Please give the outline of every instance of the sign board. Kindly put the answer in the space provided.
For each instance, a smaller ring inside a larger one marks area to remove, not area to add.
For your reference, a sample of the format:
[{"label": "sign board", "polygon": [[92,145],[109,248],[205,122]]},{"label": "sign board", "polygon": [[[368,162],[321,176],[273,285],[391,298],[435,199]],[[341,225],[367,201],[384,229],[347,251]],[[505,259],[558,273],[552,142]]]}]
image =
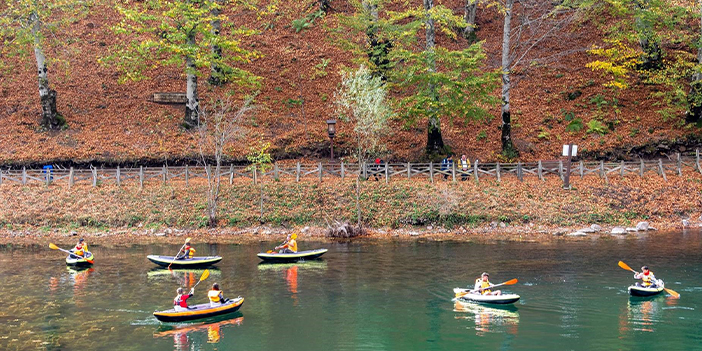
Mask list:
[{"label": "sign board", "polygon": [[[562,156],[569,156],[568,150],[570,145],[563,145],[563,151]],[[577,156],[577,145],[572,145],[572,151],[570,155],[574,157]]]}]

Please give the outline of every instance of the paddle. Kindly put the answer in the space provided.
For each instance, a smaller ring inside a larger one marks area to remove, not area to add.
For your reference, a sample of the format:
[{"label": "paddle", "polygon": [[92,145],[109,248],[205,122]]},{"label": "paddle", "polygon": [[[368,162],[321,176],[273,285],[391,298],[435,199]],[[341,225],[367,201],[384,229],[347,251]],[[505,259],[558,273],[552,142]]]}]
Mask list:
[{"label": "paddle", "polygon": [[[51,249],[58,250],[65,252],[72,256],[77,257],[85,258],[85,256],[78,255],[68,250],[62,249],[60,248],[56,245],[52,243],[49,243],[49,246]],[[94,263],[92,259],[91,260],[87,260],[86,258],[86,261],[92,264]]]},{"label": "paddle", "polygon": [[206,269],[201,276],[200,279],[192,288],[193,289],[199,285],[199,283],[208,278],[210,274],[210,271]]},{"label": "paddle", "polygon": [[[619,261],[618,264],[620,267],[626,270],[628,270],[635,273],[636,274],[640,273],[634,270],[622,261]],[[664,288],[664,290],[672,296],[676,298],[680,298],[680,294],[673,290],[672,289]]]},{"label": "paddle", "polygon": [[[478,292],[479,291],[480,291],[506,285],[513,285],[517,283],[518,279],[515,278],[499,284],[498,284],[490,286],[491,287],[481,288],[477,289]],[[464,292],[460,293],[456,293],[456,298],[458,298],[466,295],[473,291],[476,291],[476,290],[471,290]]]},{"label": "paddle", "polygon": [[174,263],[176,259],[185,246],[186,245],[192,240],[190,239],[192,238],[188,237],[183,245],[179,250],[177,255],[175,256],[174,257],[171,263],[169,264],[168,269],[171,270],[171,266],[173,262]]}]

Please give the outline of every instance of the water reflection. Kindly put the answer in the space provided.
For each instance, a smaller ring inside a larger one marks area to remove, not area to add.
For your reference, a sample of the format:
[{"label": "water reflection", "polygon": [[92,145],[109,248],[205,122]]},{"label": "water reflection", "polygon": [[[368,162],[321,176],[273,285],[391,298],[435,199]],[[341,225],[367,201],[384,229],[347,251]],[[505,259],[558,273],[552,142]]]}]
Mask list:
[{"label": "water reflection", "polygon": [[513,305],[499,306],[491,307],[484,305],[459,301],[455,301],[454,312],[466,312],[472,314],[471,316],[459,315],[455,316],[456,319],[473,319],[475,323],[476,336],[484,336],[488,333],[494,332],[497,333],[505,333],[515,335],[518,333],[519,315],[518,309]]},{"label": "water reflection", "polygon": [[[158,267],[160,268],[154,268],[147,272],[147,276],[149,280],[164,280],[173,279],[178,282],[179,285],[183,287],[192,287],[197,283],[206,269],[174,269],[170,270]],[[221,277],[221,272],[219,268],[212,267],[208,269],[211,277]]]},{"label": "water reflection", "polygon": [[625,314],[620,319],[620,332],[623,333],[629,330],[649,332],[654,332],[656,324],[659,322],[663,304],[677,304],[673,299],[667,299],[662,295],[652,297],[630,297],[627,303],[627,308]]},{"label": "water reflection", "polygon": [[260,270],[283,271],[287,287],[293,301],[293,306],[298,306],[298,270],[326,270],[327,266],[326,261],[320,260],[313,260],[311,261],[305,261],[293,263],[274,263],[262,262],[258,264],[259,271]]},{"label": "water reflection", "polygon": [[173,338],[174,349],[178,351],[193,350],[197,350],[202,349],[204,337],[206,336],[206,343],[212,344],[216,344],[223,340],[225,327],[232,326],[239,326],[243,323],[244,317],[238,312],[239,317],[233,318],[224,316],[217,319],[213,319],[208,322],[202,322],[194,324],[170,325],[161,325],[158,330],[154,333],[154,338]]}]

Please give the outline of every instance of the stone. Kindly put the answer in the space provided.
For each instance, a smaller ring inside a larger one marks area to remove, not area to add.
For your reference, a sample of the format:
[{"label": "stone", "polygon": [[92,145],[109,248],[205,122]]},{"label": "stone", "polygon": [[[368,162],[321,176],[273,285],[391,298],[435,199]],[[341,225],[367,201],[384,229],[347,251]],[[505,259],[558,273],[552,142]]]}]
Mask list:
[{"label": "stone", "polygon": [[587,233],[582,232],[578,231],[567,234],[566,236],[577,237],[587,236]]},{"label": "stone", "polygon": [[72,236],[76,236],[77,234],[77,232],[75,231],[71,231],[69,234]]},{"label": "stone", "polygon": [[160,237],[165,237],[166,235],[166,233],[163,233],[159,232],[161,233],[156,233],[155,236]]},{"label": "stone", "polygon": [[602,227],[601,226],[596,224],[593,224],[589,227],[596,232],[598,232],[602,230]]},{"label": "stone", "polygon": [[427,226],[426,230],[427,229],[428,230],[432,230],[433,228],[433,226]]},{"label": "stone", "polygon": [[647,222],[640,222],[636,225],[636,229],[640,231],[644,231],[648,230],[649,226],[649,223]]},{"label": "stone", "polygon": [[638,230],[637,228],[629,227],[627,227],[626,230],[628,232],[637,232]]},{"label": "stone", "polygon": [[506,223],[502,222],[499,223],[500,228],[505,228],[507,227]]},{"label": "stone", "polygon": [[685,228],[690,226],[690,224],[689,220],[685,219],[683,219],[682,222],[682,226]]},{"label": "stone", "polygon": [[301,231],[303,233],[307,233],[305,232],[309,231],[310,227],[308,226],[304,227]]},{"label": "stone", "polygon": [[412,231],[408,233],[410,234],[408,235],[413,236],[417,236],[421,234],[418,232]]},{"label": "stone", "polygon": [[587,228],[580,229],[576,232],[587,233],[594,233],[597,231],[589,227]]},{"label": "stone", "polygon": [[626,234],[627,230],[625,228],[619,227],[614,227],[611,232],[611,234]]},{"label": "stone", "polygon": [[496,222],[494,221],[490,223],[490,227],[495,228],[497,228],[499,224]]},{"label": "stone", "polygon": [[172,234],[173,232],[173,230],[169,228],[168,228],[163,231],[167,234]]}]

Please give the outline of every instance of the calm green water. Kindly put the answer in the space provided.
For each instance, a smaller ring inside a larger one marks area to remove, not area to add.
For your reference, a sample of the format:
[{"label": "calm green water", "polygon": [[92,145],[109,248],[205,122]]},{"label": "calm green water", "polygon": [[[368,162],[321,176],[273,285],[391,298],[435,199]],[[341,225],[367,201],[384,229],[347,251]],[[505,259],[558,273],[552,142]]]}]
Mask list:
[{"label": "calm green water", "polygon": [[[176,278],[159,270],[144,257],[148,254],[174,254],[178,246],[135,246],[130,249],[109,249],[91,246],[96,255],[95,269],[79,272],[67,270],[62,254],[45,248],[0,250],[3,307],[0,311],[0,350],[479,350],[702,350],[702,236],[698,231],[606,240],[542,244],[508,243],[485,245],[460,243],[320,244],[302,242],[303,247],[329,247],[323,261],[280,266],[260,265],[255,253],[271,248],[273,243],[249,246],[196,244],[198,254],[217,254],[226,257],[196,291],[194,303],[205,303],[208,284],[219,281],[227,296],[243,295],[246,300],[240,312],[207,324],[200,323],[163,325],[150,315],[154,310],[169,308],[178,285],[191,286],[201,274],[179,271]],[[473,281],[483,271],[490,271],[493,283],[518,278],[520,283],[506,289],[523,297],[511,310],[472,306],[458,310],[451,301],[453,288]],[[616,266],[620,258],[636,269],[645,263],[673,289],[683,294],[679,301],[662,296],[650,299],[629,298],[625,289],[633,280],[632,275]]]}]

